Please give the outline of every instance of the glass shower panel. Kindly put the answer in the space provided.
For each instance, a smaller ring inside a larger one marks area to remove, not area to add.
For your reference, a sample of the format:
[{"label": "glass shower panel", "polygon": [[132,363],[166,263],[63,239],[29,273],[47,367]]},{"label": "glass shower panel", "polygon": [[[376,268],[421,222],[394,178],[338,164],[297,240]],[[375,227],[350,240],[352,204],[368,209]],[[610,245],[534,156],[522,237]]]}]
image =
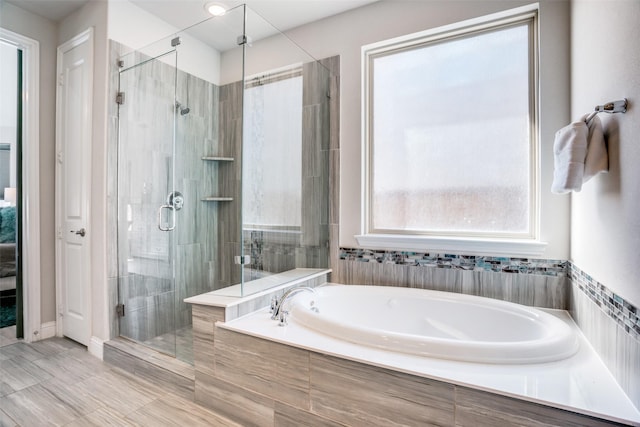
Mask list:
[{"label": "glass shower panel", "polygon": [[182,43],[178,44],[177,104],[181,105],[176,124],[176,180],[178,188],[184,189],[185,209],[177,214],[182,228],[176,230],[177,269],[176,275],[178,326],[191,320],[190,305],[183,302],[184,298],[212,291],[240,297],[242,266],[236,263],[236,257],[241,254],[241,191],[243,62],[222,68],[227,50],[243,49],[244,5],[230,10],[223,16],[208,19],[178,33]]},{"label": "glass shower panel", "polygon": [[247,12],[247,38],[249,42],[244,55],[245,76],[243,114],[242,189],[242,221],[243,253],[249,256],[243,272],[243,296],[258,292],[275,282],[260,279],[290,270],[328,267],[329,219],[329,93],[330,73],[326,64],[316,60],[300,47],[248,7]]},{"label": "glass shower panel", "polygon": [[[174,230],[178,225],[174,172],[175,151],[175,120],[179,112],[175,104],[177,51],[173,50],[152,58],[140,51],[129,54],[123,60],[120,72],[120,86],[118,162],[118,239],[119,299],[125,314],[120,319],[120,335],[145,344],[167,354],[176,355],[176,307]],[[166,48],[172,48],[167,40]]]}]

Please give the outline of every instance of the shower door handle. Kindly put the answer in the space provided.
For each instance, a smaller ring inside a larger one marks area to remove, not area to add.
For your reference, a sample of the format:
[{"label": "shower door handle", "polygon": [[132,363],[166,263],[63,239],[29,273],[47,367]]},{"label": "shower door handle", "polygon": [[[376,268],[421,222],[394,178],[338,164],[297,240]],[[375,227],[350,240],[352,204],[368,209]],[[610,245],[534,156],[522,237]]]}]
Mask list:
[{"label": "shower door handle", "polygon": [[[171,205],[161,205],[158,211],[158,226],[159,230],[164,231],[170,231],[174,230],[176,225],[175,216],[175,207]],[[172,222],[170,227],[168,223],[163,226],[162,215],[164,209],[171,211],[171,218]]]}]

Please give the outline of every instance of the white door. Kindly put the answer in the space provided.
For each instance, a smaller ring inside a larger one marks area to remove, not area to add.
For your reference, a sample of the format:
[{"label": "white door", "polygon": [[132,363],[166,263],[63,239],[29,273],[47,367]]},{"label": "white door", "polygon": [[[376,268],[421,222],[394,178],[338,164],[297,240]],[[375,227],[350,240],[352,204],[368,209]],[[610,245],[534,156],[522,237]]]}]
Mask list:
[{"label": "white door", "polygon": [[56,203],[57,219],[57,284],[58,333],[88,346],[91,338],[91,294],[90,243],[91,239],[90,220],[90,175],[92,135],[93,45],[92,31],[91,28],[58,48],[57,125]]}]

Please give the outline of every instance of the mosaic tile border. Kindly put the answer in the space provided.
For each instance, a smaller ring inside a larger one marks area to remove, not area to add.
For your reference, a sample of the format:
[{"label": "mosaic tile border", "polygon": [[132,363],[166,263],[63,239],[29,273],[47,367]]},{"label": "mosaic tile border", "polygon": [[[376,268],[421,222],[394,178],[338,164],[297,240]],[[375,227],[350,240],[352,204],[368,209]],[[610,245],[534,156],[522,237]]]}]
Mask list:
[{"label": "mosaic tile border", "polygon": [[609,289],[604,285],[593,278],[572,263],[570,261],[569,266],[569,275],[573,283],[611,318],[617,322],[624,330],[636,339],[640,340],[640,310],[629,302]]},{"label": "mosaic tile border", "polygon": [[521,274],[534,274],[552,276],[566,276],[568,262],[560,260],[534,259],[501,257],[462,255],[381,250],[350,248],[340,248],[339,256],[340,260],[360,262],[372,262],[422,267],[457,269],[475,271],[486,271]]}]

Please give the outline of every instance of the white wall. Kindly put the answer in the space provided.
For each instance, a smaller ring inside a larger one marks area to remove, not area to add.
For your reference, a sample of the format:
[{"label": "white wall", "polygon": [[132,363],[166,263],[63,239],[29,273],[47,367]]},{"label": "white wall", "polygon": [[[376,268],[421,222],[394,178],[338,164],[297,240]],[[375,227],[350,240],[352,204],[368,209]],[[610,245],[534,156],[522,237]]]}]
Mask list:
[{"label": "white wall", "polygon": [[578,1],[572,2],[571,33],[572,62],[571,109],[573,120],[592,110],[594,106],[626,97],[629,101],[628,113],[615,115],[599,114],[609,139],[609,173],[597,176],[583,186],[582,191],[572,195],[571,259],[578,267],[637,307],[640,303],[640,52],[638,45],[640,38],[640,0],[598,1]]},{"label": "white wall", "polygon": [[0,2],[0,26],[11,31],[38,41],[40,54],[39,63],[40,69],[39,80],[39,102],[40,114],[39,132],[40,150],[39,154],[40,168],[39,174],[40,196],[40,236],[41,302],[41,323],[45,324],[55,320],[55,270],[54,199],[54,182],[55,114],[55,106],[56,86],[55,88],[57,25],[51,21],[4,2]]},{"label": "white wall", "polygon": [[[354,236],[361,232],[361,59],[361,46],[375,42],[517,7],[534,2],[509,0],[503,1],[437,1],[385,0],[288,31],[287,35],[317,59],[341,55],[341,111],[340,136],[341,140],[340,215],[340,246],[357,247]],[[540,71],[541,179],[542,195],[541,206],[542,240],[549,243],[543,258],[567,259],[569,255],[569,197],[558,197],[550,194],[553,171],[552,145],[555,131],[566,124],[569,118],[569,2],[542,0],[540,7]],[[274,50],[273,40],[264,42],[255,42],[248,54],[257,63],[271,64]],[[225,70],[240,58],[236,51],[223,54],[223,79]]]}]

